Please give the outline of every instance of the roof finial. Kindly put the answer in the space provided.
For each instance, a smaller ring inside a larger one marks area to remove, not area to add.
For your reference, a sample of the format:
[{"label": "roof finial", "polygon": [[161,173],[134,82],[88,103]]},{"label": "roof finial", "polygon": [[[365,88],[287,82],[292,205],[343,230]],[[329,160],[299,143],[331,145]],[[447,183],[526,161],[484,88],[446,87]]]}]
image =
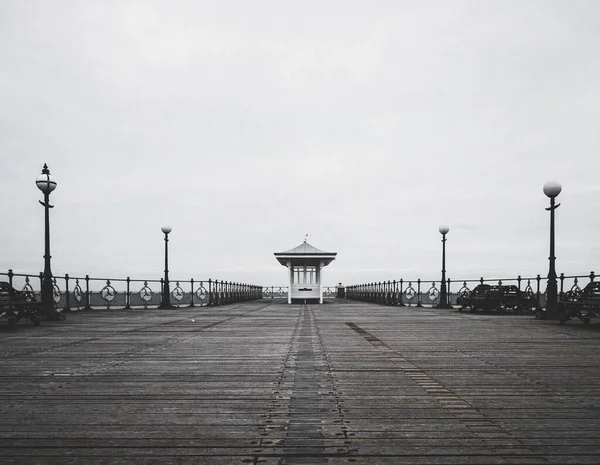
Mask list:
[{"label": "roof finial", "polygon": [[308,242],[307,241],[308,235],[308,233],[305,234],[304,243]]}]

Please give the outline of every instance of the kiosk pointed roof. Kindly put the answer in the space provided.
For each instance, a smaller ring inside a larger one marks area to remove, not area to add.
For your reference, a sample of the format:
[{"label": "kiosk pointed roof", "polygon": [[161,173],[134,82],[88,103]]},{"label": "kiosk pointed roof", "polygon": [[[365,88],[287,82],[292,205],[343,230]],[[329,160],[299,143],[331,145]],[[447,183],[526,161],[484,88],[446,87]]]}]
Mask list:
[{"label": "kiosk pointed roof", "polygon": [[296,247],[284,252],[275,253],[274,255],[282,265],[286,264],[288,259],[292,259],[296,260],[301,259],[323,259],[325,265],[329,264],[333,260],[334,260],[337,253],[333,252],[326,252],[317,248],[310,244],[305,240],[303,243]]},{"label": "kiosk pointed roof", "polygon": [[294,248],[284,252],[279,253],[282,254],[289,255],[298,254],[302,255],[311,254],[330,254],[313,246],[306,241],[303,242],[303,243]]}]

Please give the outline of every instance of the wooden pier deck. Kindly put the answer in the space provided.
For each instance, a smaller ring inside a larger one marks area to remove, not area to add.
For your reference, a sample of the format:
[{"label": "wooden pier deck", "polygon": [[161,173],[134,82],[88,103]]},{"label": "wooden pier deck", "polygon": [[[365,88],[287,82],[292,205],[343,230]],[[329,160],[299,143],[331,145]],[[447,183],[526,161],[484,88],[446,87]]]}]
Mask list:
[{"label": "wooden pier deck", "polygon": [[467,314],[451,310],[387,307],[342,300],[322,305],[291,306],[277,301],[264,300],[223,306],[169,310],[96,310],[69,314],[66,321],[43,322],[41,326],[0,326],[0,464],[41,464],[496,464],[600,463],[600,327],[574,322],[564,326],[526,316]]}]

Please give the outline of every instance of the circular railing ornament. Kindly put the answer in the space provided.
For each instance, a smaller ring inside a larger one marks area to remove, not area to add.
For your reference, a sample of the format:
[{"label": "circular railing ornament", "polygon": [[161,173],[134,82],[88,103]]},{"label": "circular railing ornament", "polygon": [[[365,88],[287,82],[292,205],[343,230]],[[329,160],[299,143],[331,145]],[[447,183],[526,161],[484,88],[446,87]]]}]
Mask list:
[{"label": "circular railing ornament", "polygon": [[25,284],[22,289],[23,292],[28,293],[35,295],[33,288],[30,283],[29,278],[30,277],[26,277],[25,280]]},{"label": "circular railing ornament", "polygon": [[26,277],[25,280],[26,281],[24,287],[23,285],[22,291],[24,294],[26,302],[35,302],[36,300],[35,293],[33,289],[33,288],[29,282],[29,277]]},{"label": "circular railing ornament", "polygon": [[412,301],[415,297],[416,296],[416,292],[414,288],[413,289],[412,284],[413,283],[409,282],[409,285],[405,291],[404,290],[405,297],[408,301]]},{"label": "circular railing ornament", "polygon": [[579,279],[575,278],[574,283],[570,290],[570,291],[567,292],[568,296],[567,300],[574,301],[578,300],[582,294],[582,290],[578,284],[578,280]]},{"label": "circular railing ornament", "polygon": [[108,304],[114,300],[116,296],[116,292],[115,288],[111,285],[110,280],[107,280],[107,284],[101,289],[100,294],[101,298]]},{"label": "circular railing ornament", "polygon": [[525,295],[530,299],[533,298],[534,294],[534,292],[531,286],[530,280],[528,280],[527,285],[524,291]]},{"label": "circular railing ornament", "polygon": [[198,298],[199,299],[203,301],[206,299],[207,295],[207,291],[202,284],[201,285],[196,291],[196,295]]},{"label": "circular railing ornament", "polygon": [[54,279],[53,282],[53,299],[56,304],[57,304],[60,302],[61,296],[61,292],[59,287],[56,282],[56,279]]},{"label": "circular railing ornament", "polygon": [[184,292],[182,288],[180,286],[179,282],[176,282],[176,286],[173,290],[171,294],[173,297],[177,302],[181,302],[184,296]]},{"label": "circular railing ornament", "polygon": [[82,303],[83,296],[83,292],[78,280],[77,278],[76,280],[76,285],[74,289],[73,290],[73,296],[75,300],[78,304]]},{"label": "circular railing ornament", "polygon": [[459,290],[457,295],[463,298],[464,298],[468,297],[471,293],[471,291],[468,287],[466,281],[465,282],[464,280],[463,285]]},{"label": "circular railing ornament", "polygon": [[440,292],[439,291],[435,286],[435,282],[434,284],[433,282],[431,287],[428,291],[428,296],[430,301],[436,301],[439,297]]},{"label": "circular railing ornament", "polygon": [[151,288],[148,285],[147,281],[144,281],[144,286],[140,289],[139,294],[140,297],[142,301],[146,304],[151,300],[153,296],[153,292]]}]

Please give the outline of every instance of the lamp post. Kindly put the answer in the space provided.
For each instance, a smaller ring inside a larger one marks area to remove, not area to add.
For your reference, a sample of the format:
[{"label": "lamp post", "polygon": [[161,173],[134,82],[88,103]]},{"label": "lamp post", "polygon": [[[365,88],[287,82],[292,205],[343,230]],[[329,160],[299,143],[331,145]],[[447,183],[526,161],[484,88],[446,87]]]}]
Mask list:
[{"label": "lamp post", "polygon": [[446,282],[446,278],[445,271],[446,273],[445,264],[445,249],[446,235],[449,231],[449,227],[444,225],[439,227],[439,231],[442,235],[442,276],[441,280],[440,301],[436,308],[444,309],[448,309],[453,308],[448,302]]},{"label": "lamp post", "polygon": [[40,203],[45,209],[45,243],[44,266],[41,287],[41,296],[42,310],[46,317],[51,319],[57,314],[53,297],[53,287],[51,267],[50,242],[49,209],[54,207],[49,204],[49,195],[57,186],[56,180],[50,174],[47,164],[44,164],[41,175],[37,177],[36,182],[37,187],[41,190],[44,195],[44,202],[40,201]]},{"label": "lamp post", "polygon": [[547,280],[547,293],[545,318],[552,318],[556,316],[557,308],[557,276],[555,266],[556,259],[555,254],[555,210],[561,205],[555,203],[555,199],[561,191],[562,187],[560,183],[556,181],[549,181],[544,184],[543,189],[544,194],[550,198],[550,207],[545,209],[550,212],[550,245],[549,270]]},{"label": "lamp post", "polygon": [[162,226],[160,230],[164,233],[165,247],[165,271],[163,290],[162,300],[161,304],[158,308],[165,309],[170,309],[174,308],[170,302],[170,293],[168,273],[168,235],[173,229],[169,226]]}]

